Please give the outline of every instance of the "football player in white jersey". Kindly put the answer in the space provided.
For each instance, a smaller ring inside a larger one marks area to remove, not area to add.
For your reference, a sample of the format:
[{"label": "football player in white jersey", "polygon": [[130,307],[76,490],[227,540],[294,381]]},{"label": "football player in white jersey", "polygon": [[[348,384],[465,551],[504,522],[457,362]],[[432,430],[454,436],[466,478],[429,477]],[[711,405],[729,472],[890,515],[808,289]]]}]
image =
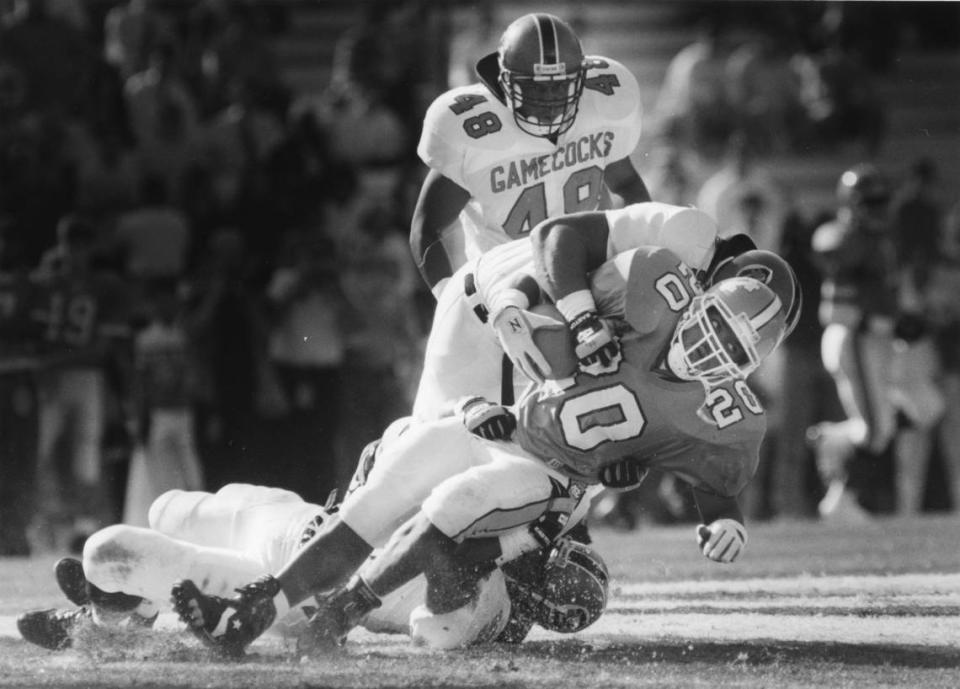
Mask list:
[{"label": "football player in white jersey", "polygon": [[[149,508],[149,528],[118,523],[95,532],[86,540],[82,560],[62,558],[53,570],[60,589],[77,608],[31,610],[17,617],[18,628],[25,640],[51,650],[71,648],[78,629],[86,625],[150,627],[154,624],[174,582],[185,577],[204,582],[207,594],[226,595],[263,572],[279,570],[331,517],[330,508],[306,502],[293,492],[272,487],[231,483],[215,492],[172,490],[162,494]],[[427,579],[421,576],[391,596],[364,623],[373,632],[410,634],[419,641],[436,648],[453,648],[493,641],[520,643],[534,624],[562,634],[581,630],[597,619],[606,605],[608,574],[601,557],[587,545],[563,537],[544,552],[495,568],[487,568],[478,579],[468,559],[464,580],[478,585],[476,604],[442,635],[420,632],[418,619],[429,620],[430,616],[418,611],[427,601]],[[297,636],[313,611],[311,598],[279,620],[276,631],[285,636]]]},{"label": "football player in white jersey", "polygon": [[[620,209],[563,215],[540,223],[529,236],[500,245],[461,267],[439,299],[426,347],[423,367],[412,414],[423,421],[448,416],[455,401],[470,394],[510,405],[529,382],[541,382],[549,371],[545,361],[529,337],[532,315],[519,316],[517,312],[541,301],[538,285],[531,279],[518,278],[533,272],[534,260],[543,263],[556,260],[571,264],[567,271],[578,271],[585,290],[588,274],[612,256],[629,249],[647,245],[668,248],[695,270],[707,269],[716,253],[717,229],[713,219],[696,209],[647,201]],[[575,326],[575,335],[584,341],[581,350],[584,366],[599,366],[598,354],[608,333],[589,330],[597,323],[582,321]],[[505,351],[514,365],[513,376],[504,374],[501,365]],[[568,310],[579,308],[574,298]],[[574,324],[576,314],[571,313],[568,321]],[[562,312],[567,303],[557,303]]]},{"label": "football player in white jersey", "polygon": [[[461,420],[474,435],[466,434],[457,417],[413,424],[386,433],[368,481],[346,498],[336,519],[276,577],[243,587],[239,597],[227,600],[204,595],[193,582],[180,582],[172,592],[178,609],[199,637],[213,645],[241,650],[289,606],[344,581],[366,558],[374,544],[381,544],[420,503],[425,511],[442,503],[459,527],[447,532],[471,537],[498,535],[488,559],[509,560],[539,545],[533,529],[519,528],[547,511],[562,511],[575,515],[589,503],[589,495],[601,485],[582,471],[577,476],[539,460],[536,456],[555,457],[556,453],[526,454],[515,445],[481,442],[484,407],[468,405]],[[671,415],[655,397],[674,393],[655,380],[659,374],[643,361],[629,368],[654,387],[643,393],[658,415],[658,430],[650,442],[667,442],[670,450],[653,448],[648,458],[675,462],[673,468],[716,495],[735,495],[752,472],[763,427],[762,410],[739,377],[732,391],[712,392],[709,406],[717,425],[701,423],[699,407],[704,407],[704,390],[698,386],[683,385],[683,414]],[[643,286],[644,299],[624,315],[640,319],[639,331],[648,332],[655,323],[656,336],[643,338],[645,358],[663,357],[672,332],[688,332],[676,323],[698,288],[694,274],[669,251],[645,247],[624,253],[608,263],[621,280],[600,270],[605,285],[623,291],[627,277]],[[776,294],[756,279],[735,277],[739,288],[737,310],[716,321],[701,316],[688,322],[711,332],[709,355],[725,362],[724,348],[740,352],[728,329],[746,327],[738,312],[747,310],[741,299],[751,296],[750,313],[773,314],[763,337],[745,331],[737,336],[742,346],[759,353],[750,359],[749,371],[780,341],[786,319]],[[704,555],[723,562],[734,559],[746,541],[742,527],[719,516],[704,522],[712,526],[703,540]],[[590,400],[603,392],[603,382],[618,375],[616,371],[598,376],[583,372],[583,384],[602,388],[588,394]],[[564,367],[556,366],[555,376],[582,375],[571,352]],[[452,481],[468,484],[474,492],[467,498],[456,491],[440,491]],[[488,531],[471,532],[472,527],[489,517],[501,520]],[[732,461],[701,462],[696,458],[715,450]],[[604,414],[599,414],[590,436],[607,427]],[[241,632],[221,623],[224,615],[241,624]],[[630,256],[658,252],[656,259],[633,261]],[[522,404],[550,386],[551,382],[525,395]],[[502,504],[486,503],[477,511],[477,502],[500,496]],[[617,302],[608,295],[597,294],[597,303]],[[745,375],[748,370],[730,366],[734,377]],[[564,341],[572,348],[569,331],[561,325]],[[199,608],[205,612],[198,623],[190,612]],[[598,455],[598,461],[613,460],[606,450]],[[687,454],[684,442],[700,448]],[[717,435],[717,429],[744,422]],[[700,352],[684,335],[684,345]],[[497,474],[509,466],[509,479]],[[726,335],[712,332],[727,327]]]},{"label": "football player in white jersey", "polygon": [[650,200],[650,195],[630,159],[640,137],[642,109],[637,80],[621,63],[603,56],[584,56],[578,37],[567,23],[551,14],[535,13],[518,18],[503,32],[497,52],[481,58],[476,65],[480,83],[453,89],[434,99],[425,116],[417,152],[430,169],[420,191],[412,219],[410,242],[415,262],[436,297],[461,260],[451,260],[441,239],[450,226],[460,226],[466,259],[475,258],[492,247],[528,234],[539,222],[561,214],[599,209],[609,189],[627,204]]}]

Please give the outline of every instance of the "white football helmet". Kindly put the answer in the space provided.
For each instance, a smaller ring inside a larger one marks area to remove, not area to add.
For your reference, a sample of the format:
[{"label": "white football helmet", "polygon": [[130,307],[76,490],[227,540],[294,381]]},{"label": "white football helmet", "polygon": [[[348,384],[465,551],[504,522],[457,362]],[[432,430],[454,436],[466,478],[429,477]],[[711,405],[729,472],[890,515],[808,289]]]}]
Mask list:
[{"label": "white football helmet", "polygon": [[536,13],[523,16],[510,24],[502,36],[498,47],[499,82],[518,127],[523,131],[534,136],[549,137],[564,133],[574,124],[584,86],[585,72],[584,56],[578,37],[568,24],[556,16],[544,13]]},{"label": "white football helmet", "polygon": [[790,334],[796,326],[802,310],[802,295],[799,282],[793,269],[785,259],[770,250],[754,249],[721,260],[707,278],[707,284],[712,285],[722,280],[734,277],[753,277],[771,288],[780,299],[784,307],[786,324],[784,337]]},{"label": "white football helmet", "polygon": [[542,566],[523,571],[509,566],[504,569],[512,607],[512,616],[533,622],[548,630],[563,633],[571,633],[583,630],[595,622],[603,613],[607,604],[609,574],[605,563],[599,554],[588,545],[565,537],[558,540],[551,550]]},{"label": "white football helmet", "polygon": [[723,280],[712,286],[703,294],[694,298],[678,324],[671,341],[667,361],[672,371],[680,377],[689,380],[699,380],[708,388],[731,380],[744,379],[760,365],[782,340],[786,329],[786,314],[780,298],[768,287],[753,277],[734,277]]}]

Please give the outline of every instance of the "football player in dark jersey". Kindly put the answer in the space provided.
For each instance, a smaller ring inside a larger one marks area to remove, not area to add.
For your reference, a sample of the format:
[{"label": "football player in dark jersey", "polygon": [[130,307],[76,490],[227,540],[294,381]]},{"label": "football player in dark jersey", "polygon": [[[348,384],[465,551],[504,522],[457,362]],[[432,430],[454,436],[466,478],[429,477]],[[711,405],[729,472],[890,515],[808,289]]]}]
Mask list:
[{"label": "football player in dark jersey", "polygon": [[[540,544],[529,536],[529,525],[549,511],[565,510],[575,515],[592,489],[605,484],[623,487],[638,483],[649,468],[673,472],[694,487],[704,519],[697,536],[705,556],[723,563],[735,560],[746,544],[746,533],[735,497],[754,473],[765,426],[764,411],[744,380],[781,341],[786,329],[786,310],[776,293],[753,277],[731,277],[702,294],[693,272],[669,251],[645,247],[616,256],[596,280],[621,298],[623,317],[616,326],[622,357],[597,374],[577,369],[533,389],[516,405],[517,436],[510,442],[486,441],[464,432],[457,418],[408,426],[378,459],[375,481],[418,496],[421,511],[392,535],[382,556],[364,566],[347,587],[339,590],[315,616],[311,638],[339,640],[380,598],[432,564],[434,574],[429,609],[439,627],[475,603],[465,588],[446,574],[457,560],[458,545],[469,540],[475,558],[478,541],[489,544],[487,562],[507,561]],[[230,601],[202,594],[193,582],[179,582],[173,591],[174,605],[199,638],[217,647],[243,650],[280,613],[307,596],[317,577],[310,584],[281,573],[245,587]],[[343,503],[342,513],[371,543],[387,537],[404,514],[353,514],[359,499]],[[463,420],[472,431],[483,430],[485,407],[481,404],[466,406]],[[328,579],[331,563],[316,562]],[[419,462],[424,457],[442,458],[443,462]],[[509,424],[499,427],[505,436],[513,430]],[[366,484],[355,495],[377,488]],[[199,619],[191,611],[204,610]]]}]

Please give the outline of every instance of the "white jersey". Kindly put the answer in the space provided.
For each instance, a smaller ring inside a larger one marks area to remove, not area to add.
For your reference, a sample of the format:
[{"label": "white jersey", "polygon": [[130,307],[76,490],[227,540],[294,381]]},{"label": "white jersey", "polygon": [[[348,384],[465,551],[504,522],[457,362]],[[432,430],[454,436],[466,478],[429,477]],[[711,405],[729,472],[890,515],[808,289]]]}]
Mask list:
[{"label": "white jersey", "polygon": [[417,152],[425,163],[471,193],[471,199],[460,214],[467,260],[477,257],[496,245],[525,235],[543,219],[569,213],[598,209],[603,193],[604,170],[608,164],[631,155],[639,141],[642,113],[639,87],[634,76],[621,63],[605,57],[588,56],[584,91],[574,125],[555,142],[519,130],[509,107],[481,83],[449,90],[435,100],[426,113]]},{"label": "white jersey", "polygon": [[[463,396],[478,395],[493,400],[502,400],[501,366],[503,351],[491,325],[502,307],[510,302],[502,296],[520,273],[533,274],[533,253],[531,240],[526,237],[496,246],[482,256],[461,267],[440,296],[425,350],[424,363],[412,413],[419,419],[436,419],[448,413],[454,401]],[[669,249],[691,267],[705,268],[710,262],[717,233],[715,225],[710,217],[695,209],[654,202],[630,204],[622,209],[604,211],[609,227],[607,258],[641,246],[657,246]],[[463,293],[466,273],[473,273],[477,302]],[[529,382],[519,370],[514,370],[515,399]],[[478,319],[475,309],[479,305],[485,306],[489,316],[485,324]],[[593,282],[603,285],[602,268],[597,271]],[[600,300],[597,305],[605,309],[608,301]]]},{"label": "white jersey", "polygon": [[[644,246],[653,246],[668,249],[679,257],[684,264],[698,270],[706,269],[712,258],[717,235],[716,225],[708,215],[696,209],[656,202],[643,202],[629,205],[621,209],[604,211],[609,229],[607,244],[607,259],[611,258],[626,251]],[[477,288],[483,303],[493,310],[498,302],[497,294],[510,284],[519,273],[533,274],[532,243],[524,238],[494,248],[477,260],[474,270]]]},{"label": "white jersey", "polygon": [[[150,508],[150,528],[118,524],[99,530],[88,539],[83,554],[84,574],[93,584],[109,592],[120,591],[145,598],[157,611],[165,608],[173,582],[185,577],[201,583],[206,594],[233,596],[236,589],[262,574],[280,572],[330,515],[321,507],[304,501],[288,490],[247,484],[227,484],[216,493],[174,490],[163,494]],[[477,601],[448,615],[431,615],[424,606],[428,584],[422,574],[382,599],[382,606],[372,612],[362,623],[367,629],[380,633],[410,633],[419,643],[443,649],[491,640],[505,627],[510,613],[510,601],[501,573],[496,571],[479,583]],[[312,612],[313,597],[306,599],[277,621],[273,630],[296,637]]]}]

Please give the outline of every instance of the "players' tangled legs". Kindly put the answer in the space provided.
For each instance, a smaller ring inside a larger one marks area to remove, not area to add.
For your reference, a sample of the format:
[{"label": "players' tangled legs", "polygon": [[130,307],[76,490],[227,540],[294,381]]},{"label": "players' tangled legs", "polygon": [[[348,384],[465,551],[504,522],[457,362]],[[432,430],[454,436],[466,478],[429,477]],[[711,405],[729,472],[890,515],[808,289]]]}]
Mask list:
[{"label": "players' tangled legs", "polygon": [[[796,280],[787,263],[741,236],[719,241],[714,221],[698,210],[650,202],[628,158],[639,132],[636,101],[625,110],[612,106],[636,85],[625,69],[607,58],[584,57],[570,27],[548,14],[522,16],[505,31],[498,53],[477,64],[482,77],[496,64],[500,76],[441,96],[427,114],[419,152],[433,169],[421,194],[410,242],[438,301],[413,414],[394,423],[364,451],[348,493],[340,505],[316,506],[280,489],[234,484],[213,493],[171,491],[152,504],[148,529],[115,524],[89,537],[80,561],[63,559],[56,568],[57,581],[77,609],[26,612],[18,622],[25,639],[49,648],[67,648],[77,623],[151,625],[167,597],[190,632],[221,655],[236,657],[273,625],[296,635],[300,651],[308,654],[342,645],[353,627],[407,633],[418,643],[442,649],[491,642],[520,642],[534,625],[558,632],[578,632],[596,621],[606,606],[608,571],[582,526],[591,498],[604,488],[628,489],[640,484],[649,470],[671,473],[690,486],[701,516],[695,539],[704,556],[721,564],[736,561],[748,544],[737,496],[755,473],[766,423],[763,409],[746,380],[795,326],[801,305]],[[430,228],[443,227],[459,215],[476,248],[455,272],[435,241],[423,241]],[[618,210],[599,210],[603,181],[629,203]],[[564,206],[566,187],[592,190],[589,205]],[[500,174],[512,204],[485,193],[485,183]],[[527,169],[507,140],[521,142],[538,167]],[[475,140],[465,149],[449,137],[466,133]],[[610,135],[594,143],[595,128]]]}]

